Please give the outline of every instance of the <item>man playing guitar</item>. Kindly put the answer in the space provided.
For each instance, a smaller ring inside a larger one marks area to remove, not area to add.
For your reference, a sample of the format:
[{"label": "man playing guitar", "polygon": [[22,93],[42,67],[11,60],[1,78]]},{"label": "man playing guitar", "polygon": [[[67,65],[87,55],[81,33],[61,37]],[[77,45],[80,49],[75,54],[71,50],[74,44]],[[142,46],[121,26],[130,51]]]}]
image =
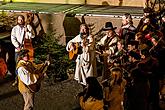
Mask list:
[{"label": "man playing guitar", "polygon": [[[81,24],[80,27],[80,34],[75,37],[68,42],[66,48],[67,51],[70,52],[77,54],[76,61],[75,77],[73,78],[83,85],[87,86],[86,85],[86,78],[90,76],[95,76],[96,74],[96,66],[95,49],[95,44],[93,36],[89,35],[89,30],[86,24]],[[81,51],[76,51],[79,53],[71,52],[76,49],[75,48],[79,49]],[[74,44],[78,45],[79,47],[77,48]]]},{"label": "man playing guitar", "polygon": [[20,92],[23,96],[25,104],[24,105],[24,110],[32,110],[34,106],[34,93],[38,91],[39,91],[41,82],[40,83],[41,79],[43,79],[45,71],[46,71],[48,66],[50,63],[50,62],[46,60],[45,63],[36,65],[37,64],[32,63],[29,59],[29,50],[25,49],[22,49],[19,54],[19,60],[17,64],[16,70],[18,74],[18,88]]},{"label": "man playing guitar", "polygon": [[97,48],[98,46],[100,51],[101,50],[102,51],[101,54],[103,61],[102,60],[103,64],[103,71],[102,80],[104,80],[108,78],[109,76],[109,74],[107,72],[108,68],[108,64],[110,63],[112,59],[111,58],[117,51],[117,43],[119,39],[118,36],[115,31],[116,27],[113,27],[113,24],[110,22],[106,22],[105,27],[104,26],[103,31],[107,32],[106,33],[106,35],[102,38],[101,39],[97,44]]}]

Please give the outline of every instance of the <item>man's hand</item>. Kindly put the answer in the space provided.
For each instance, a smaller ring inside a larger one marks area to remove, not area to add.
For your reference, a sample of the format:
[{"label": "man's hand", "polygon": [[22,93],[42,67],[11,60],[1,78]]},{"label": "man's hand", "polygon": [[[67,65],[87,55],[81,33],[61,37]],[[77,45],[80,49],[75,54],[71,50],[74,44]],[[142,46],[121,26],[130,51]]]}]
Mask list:
[{"label": "man's hand", "polygon": [[73,50],[74,50],[74,45],[75,47],[74,43],[71,43],[70,48],[69,46],[70,51]]},{"label": "man's hand", "polygon": [[109,51],[107,50],[105,51],[103,51],[102,56],[108,56],[109,55]]},{"label": "man's hand", "polygon": [[15,49],[19,50],[17,51],[21,51],[21,48],[19,47]]}]

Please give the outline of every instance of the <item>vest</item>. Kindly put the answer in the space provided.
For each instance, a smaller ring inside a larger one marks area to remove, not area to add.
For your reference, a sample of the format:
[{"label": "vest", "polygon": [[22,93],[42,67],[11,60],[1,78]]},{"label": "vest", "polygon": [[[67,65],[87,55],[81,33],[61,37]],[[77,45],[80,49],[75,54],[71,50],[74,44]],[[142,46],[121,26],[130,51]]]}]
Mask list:
[{"label": "vest", "polygon": [[[20,60],[17,65],[16,69],[18,69],[20,67],[24,67],[25,68],[29,71],[30,75],[31,82],[32,81],[36,80],[34,78],[34,77],[38,78],[40,77],[36,74],[34,74],[35,66],[30,62],[26,62],[22,60]],[[19,75],[18,78],[18,88],[21,93],[26,92],[30,92],[30,91],[27,86],[26,84],[25,84],[21,81]]]}]

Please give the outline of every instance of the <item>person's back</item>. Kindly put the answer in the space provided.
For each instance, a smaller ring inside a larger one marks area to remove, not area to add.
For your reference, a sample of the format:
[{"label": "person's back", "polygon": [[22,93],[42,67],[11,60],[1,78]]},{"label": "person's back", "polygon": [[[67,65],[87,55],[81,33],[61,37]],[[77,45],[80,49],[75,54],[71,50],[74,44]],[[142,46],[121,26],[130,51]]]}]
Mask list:
[{"label": "person's back", "polygon": [[83,90],[84,91],[78,94],[79,100],[80,105],[83,110],[104,110],[103,107],[104,107],[103,98],[103,93],[101,85],[99,83],[95,77],[90,77],[86,78],[87,85],[85,89]]},{"label": "person's back", "polygon": [[106,87],[104,87],[104,94],[105,94],[104,96],[105,104],[108,105],[108,110],[121,110],[125,109],[123,107],[124,95],[125,87],[127,82],[126,81],[123,77],[121,68],[119,67],[115,67],[111,69],[111,80],[108,80],[108,83]]}]

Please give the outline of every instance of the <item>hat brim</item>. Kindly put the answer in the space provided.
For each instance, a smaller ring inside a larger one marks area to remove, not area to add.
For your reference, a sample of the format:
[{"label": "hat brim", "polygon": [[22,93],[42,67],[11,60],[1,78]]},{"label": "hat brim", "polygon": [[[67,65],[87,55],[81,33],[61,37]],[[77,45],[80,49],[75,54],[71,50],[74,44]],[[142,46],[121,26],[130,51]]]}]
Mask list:
[{"label": "hat brim", "polygon": [[118,28],[116,27],[112,28],[103,28],[103,31],[112,30],[114,30]]}]

